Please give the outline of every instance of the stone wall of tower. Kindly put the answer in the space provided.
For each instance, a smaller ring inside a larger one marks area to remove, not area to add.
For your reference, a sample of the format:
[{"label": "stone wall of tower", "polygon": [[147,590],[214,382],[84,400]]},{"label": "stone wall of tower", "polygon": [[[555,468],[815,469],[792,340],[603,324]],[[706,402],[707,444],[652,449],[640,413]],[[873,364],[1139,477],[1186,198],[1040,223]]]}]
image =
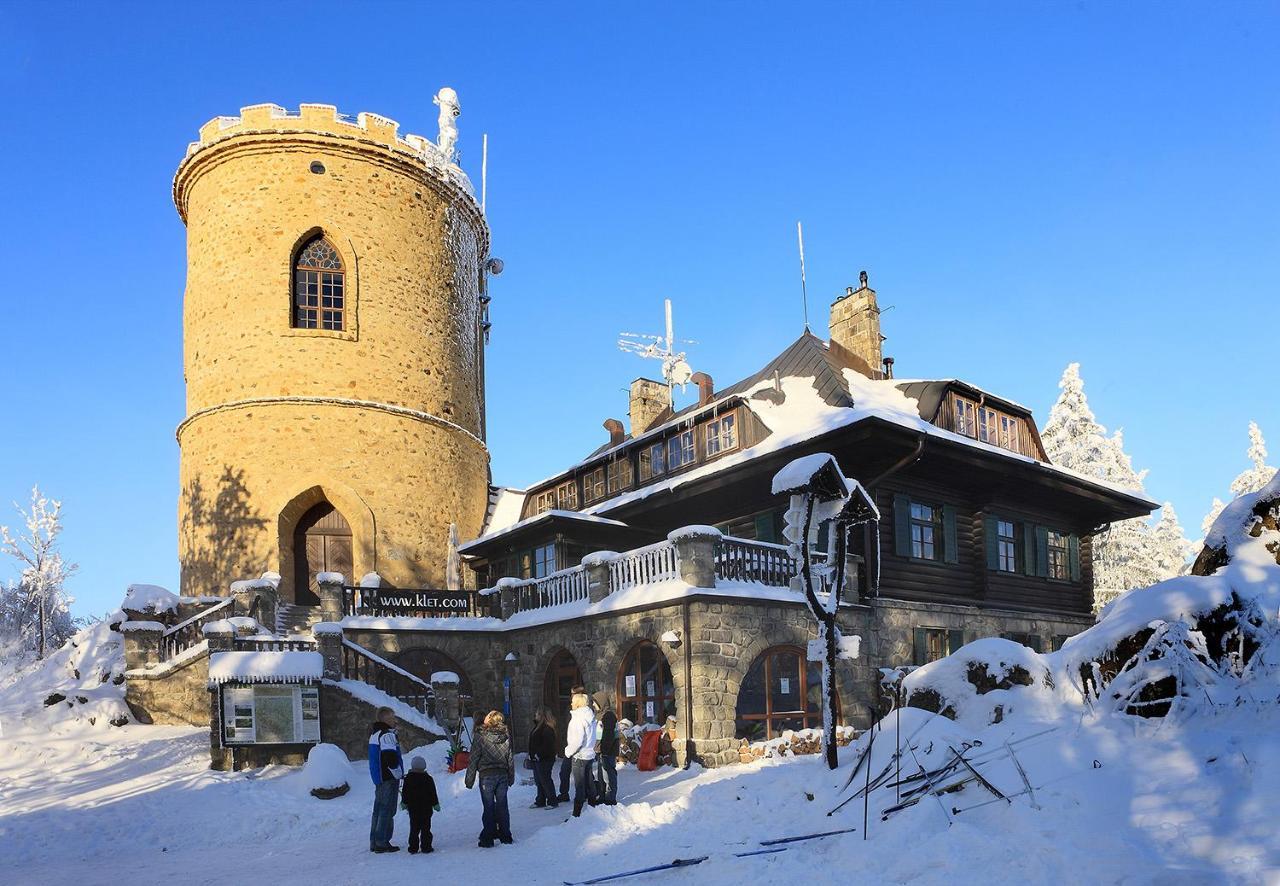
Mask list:
[{"label": "stone wall of tower", "polygon": [[[443,586],[448,525],[455,521],[464,541],[479,532],[487,499],[488,452],[482,440],[484,401],[479,291],[482,262],[488,251],[488,229],[459,170],[435,163],[422,139],[397,137],[393,122],[363,114],[355,125],[324,106],[304,106],[300,116],[261,106],[204,127],[175,178],[175,201],[188,227],[188,269],[183,321],[187,416],[178,432],[181,454],[179,541],[183,593],[210,593],[232,581],[270,569],[283,573],[283,597],[291,600],[294,527],[307,508],[327,499],[352,526],[355,577],[374,570],[398,586]],[[347,321],[342,332],[292,328],[292,262],[300,246],[319,232],[339,251],[346,275]]]}]

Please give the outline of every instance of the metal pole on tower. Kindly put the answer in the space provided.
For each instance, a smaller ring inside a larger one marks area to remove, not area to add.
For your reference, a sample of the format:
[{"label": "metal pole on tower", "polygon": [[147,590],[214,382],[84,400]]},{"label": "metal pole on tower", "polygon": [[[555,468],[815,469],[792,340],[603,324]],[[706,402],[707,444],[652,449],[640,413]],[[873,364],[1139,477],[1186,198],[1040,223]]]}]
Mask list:
[{"label": "metal pole on tower", "polygon": [[488,138],[487,133],[484,133],[482,139],[482,185],[481,206],[482,214],[484,214],[486,209],[487,187],[487,154]]},{"label": "metal pole on tower", "polygon": [[806,333],[810,331],[807,308],[807,295],[802,225],[798,220],[797,225],[802,293],[802,298],[804,322],[804,329]]},{"label": "metal pole on tower", "polygon": [[665,312],[666,334],[666,348],[668,353],[672,352],[673,346],[673,330],[672,307],[670,299],[664,299]]}]

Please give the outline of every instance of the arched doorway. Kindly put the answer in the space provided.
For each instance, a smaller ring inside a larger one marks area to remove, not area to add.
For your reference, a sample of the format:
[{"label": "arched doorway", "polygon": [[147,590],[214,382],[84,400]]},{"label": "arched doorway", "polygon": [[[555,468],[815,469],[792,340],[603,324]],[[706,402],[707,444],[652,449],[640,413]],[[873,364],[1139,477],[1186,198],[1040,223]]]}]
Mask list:
[{"label": "arched doorway", "polygon": [[311,507],[300,519],[294,533],[294,576],[295,602],[302,605],[318,605],[320,601],[316,576],[322,572],[340,572],[348,582],[354,583],[352,533],[347,520],[329,502],[323,501]]},{"label": "arched doorway", "polygon": [[567,738],[567,729],[570,712],[571,692],[573,687],[583,685],[582,674],[573,655],[566,650],[561,649],[551,660],[544,678],[543,695],[543,703],[554,713],[556,720],[556,728],[559,744],[563,746]]},{"label": "arched doorway", "polygon": [[676,715],[675,689],[671,670],[666,658],[655,644],[646,640],[635,645],[625,658],[618,677],[617,694],[620,718],[627,719],[637,725],[645,723],[663,724],[668,716]]},{"label": "arched doorway", "polygon": [[762,652],[753,662],[739,690],[736,712],[735,738],[757,741],[772,739],[789,729],[821,728],[823,722],[823,705],[821,681],[822,663],[807,661],[806,650],[793,646],[776,646]]}]

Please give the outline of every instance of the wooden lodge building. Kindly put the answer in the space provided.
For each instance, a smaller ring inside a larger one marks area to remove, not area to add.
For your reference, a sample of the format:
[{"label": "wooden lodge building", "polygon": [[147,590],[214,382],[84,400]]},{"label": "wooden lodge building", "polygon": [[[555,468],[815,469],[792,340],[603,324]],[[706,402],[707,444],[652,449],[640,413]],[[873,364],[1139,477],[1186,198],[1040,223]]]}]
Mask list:
[{"label": "wooden lodge building", "polygon": [[[1112,521],[1148,514],[1154,502],[1050,464],[1029,409],[959,379],[899,380],[881,350],[880,311],[865,274],[832,304],[827,339],[805,332],[752,375],[721,388],[698,372],[698,402],[674,411],[667,384],[641,378],[631,384],[629,422],[605,420],[608,439],[593,453],[525,490],[486,485],[485,429],[503,418],[485,415],[483,352],[488,330],[488,228],[480,206],[449,151],[371,114],[354,120],[310,104],[297,116],[262,105],[208,124],[180,167],[174,193],[190,230],[187,341],[189,416],[182,426],[184,598],[128,613],[129,701],[141,719],[210,724],[212,760],[219,769],[298,759],[319,739],[361,754],[373,704],[389,702],[422,740],[452,728],[460,716],[501,707],[513,718],[518,749],[537,705],[565,709],[572,685],[605,691],[626,721],[671,726],[678,761],[717,765],[738,760],[740,744],[822,724],[817,664],[806,662],[806,643],[817,635],[781,536],[784,502],[770,493],[773,474],[798,456],[826,451],[874,496],[882,521],[851,540],[854,581],[838,614],[843,635],[861,637],[861,654],[839,668],[840,721],[860,727],[880,702],[879,669],[924,664],[980,637],[1004,636],[1045,652],[1093,622],[1091,538]],[[321,240],[326,278],[341,307],[321,328],[297,328],[298,289]],[[201,511],[191,489],[233,477],[253,519]],[[264,309],[205,317],[192,306],[227,298],[227,274]],[[423,232],[447,284],[411,269],[400,249]],[[428,371],[399,375],[393,359],[418,336],[430,341]],[[234,243],[236,231],[263,243],[248,259],[228,249],[210,278],[202,250]],[[260,324],[242,358],[220,342],[242,322]],[[400,314],[406,279],[424,287],[420,314]],[[297,464],[326,464],[321,476]]]}]

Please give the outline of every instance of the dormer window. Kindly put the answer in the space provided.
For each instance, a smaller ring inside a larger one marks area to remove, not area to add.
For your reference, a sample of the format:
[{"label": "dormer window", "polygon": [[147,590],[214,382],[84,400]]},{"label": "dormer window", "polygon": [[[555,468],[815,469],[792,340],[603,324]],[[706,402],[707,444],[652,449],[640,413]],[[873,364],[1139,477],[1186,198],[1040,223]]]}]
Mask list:
[{"label": "dormer window", "polygon": [[598,468],[586,474],[583,480],[583,497],[585,503],[590,504],[603,498],[606,494],[605,475],[605,468]]},{"label": "dormer window", "polygon": [[707,424],[706,429],[705,447],[707,457],[710,458],[720,454],[737,448],[736,414],[730,413],[713,420]]},{"label": "dormer window", "polygon": [[668,469],[673,471],[696,462],[696,454],[693,430],[678,433],[668,441],[668,450],[667,465]]},{"label": "dormer window", "polygon": [[632,465],[629,458],[624,457],[607,465],[607,490],[610,495],[614,495],[633,486],[634,482]]},{"label": "dormer window", "polygon": [[647,447],[639,452],[639,477],[641,481],[648,480],[660,476],[666,472],[665,461],[666,448],[664,443],[658,442]]},{"label": "dormer window", "polygon": [[578,493],[576,483],[571,481],[562,484],[556,488],[556,507],[561,510],[576,510],[578,506]]},{"label": "dormer window", "polygon": [[1016,452],[1023,452],[1024,440],[1023,419],[959,395],[952,395],[952,406],[955,432],[983,442]]},{"label": "dormer window", "polygon": [[342,261],[336,250],[324,236],[320,235],[311,240],[300,250],[294,263],[294,292],[292,325],[296,328],[342,331],[345,325],[345,275]]}]

